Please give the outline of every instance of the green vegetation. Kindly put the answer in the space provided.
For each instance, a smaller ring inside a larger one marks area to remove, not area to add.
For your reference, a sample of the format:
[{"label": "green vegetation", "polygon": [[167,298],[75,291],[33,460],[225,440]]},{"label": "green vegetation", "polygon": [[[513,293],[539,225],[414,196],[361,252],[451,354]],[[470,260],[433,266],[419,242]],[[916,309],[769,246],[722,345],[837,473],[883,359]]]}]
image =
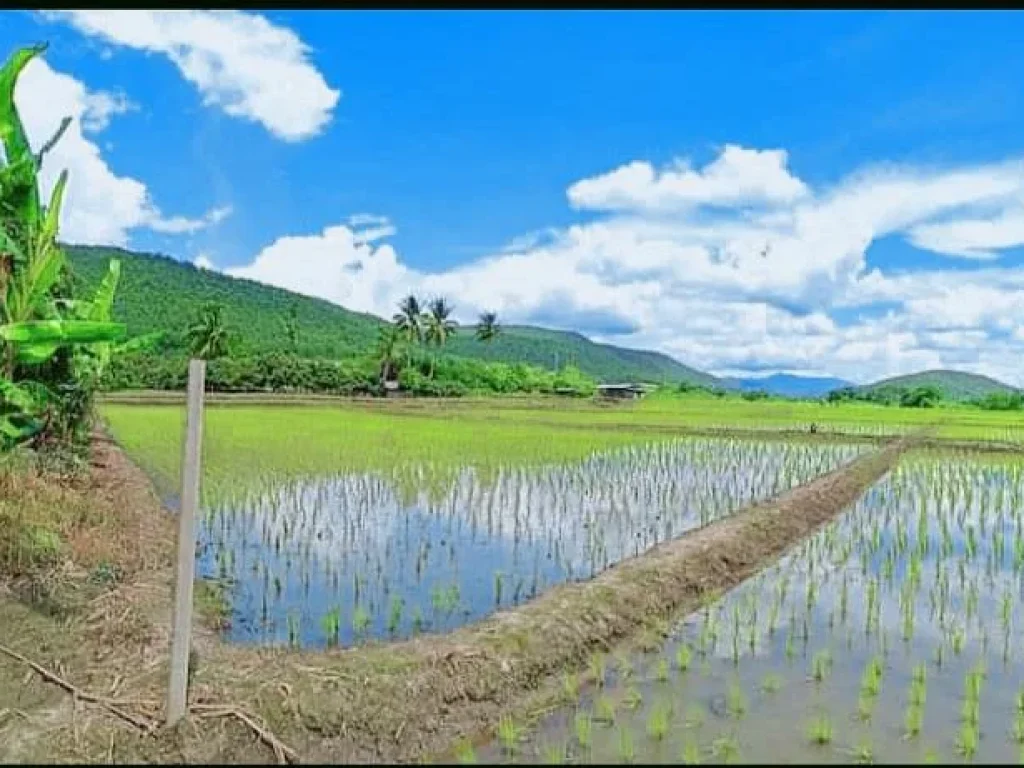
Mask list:
[{"label": "green vegetation", "polygon": [[[502,464],[531,465],[579,459],[596,450],[649,441],[650,436],[641,431],[566,429],[539,424],[521,424],[472,419],[450,419],[433,415],[389,415],[355,407],[210,407],[205,414],[204,441],[204,485],[244,484],[262,476],[308,476],[345,470],[368,471],[429,463],[435,471],[452,471],[467,464],[488,469]],[[177,488],[184,410],[175,406],[101,405],[101,412],[122,445],[147,469],[163,480],[168,491]]]},{"label": "green vegetation", "polygon": [[69,290],[64,252],[57,244],[59,218],[68,172],[61,172],[47,205],[42,204],[38,176],[44,157],[61,138],[71,119],[64,119],[54,136],[33,154],[13,98],[17,80],[24,67],[45,49],[43,45],[17,50],[0,70],[0,131],[4,160],[0,170],[0,451],[28,441],[76,446],[82,444],[94,386],[110,353],[110,344],[124,334],[124,326],[111,321],[110,313],[119,275],[119,262],[106,263],[97,275],[93,301],[76,300]]},{"label": "green vegetation", "polygon": [[[353,359],[372,356],[380,328],[386,322],[375,316],[353,312],[323,300],[298,295],[285,290],[207,270],[166,257],[106,247],[67,246],[77,284],[85,291],[99,284],[108,258],[115,257],[123,263],[123,280],[114,304],[114,316],[125,322],[130,334],[165,333],[158,356],[133,363],[147,365],[161,357],[172,359],[162,371],[184,369],[185,334],[188,323],[203,306],[212,302],[223,306],[224,323],[238,335],[233,357],[252,358],[291,353],[297,357],[352,366]],[[438,379],[447,357],[560,369],[569,364],[597,381],[639,380],[654,381],[690,381],[714,386],[718,380],[683,365],[662,354],[595,343],[576,333],[520,326],[501,326],[498,334],[483,339],[475,331],[448,338],[438,362]],[[291,322],[294,331],[282,332],[282,324]],[[166,383],[174,383],[176,374],[164,374]]]},{"label": "green vegetation", "polygon": [[[942,401],[978,403],[993,409],[1020,409],[1020,390],[985,376],[950,370],[931,370],[908,375],[889,378],[867,385],[836,390],[827,397],[830,401],[859,400],[888,405],[899,405],[911,407],[931,407]],[[999,404],[1016,403],[1011,408],[1000,408]]]}]

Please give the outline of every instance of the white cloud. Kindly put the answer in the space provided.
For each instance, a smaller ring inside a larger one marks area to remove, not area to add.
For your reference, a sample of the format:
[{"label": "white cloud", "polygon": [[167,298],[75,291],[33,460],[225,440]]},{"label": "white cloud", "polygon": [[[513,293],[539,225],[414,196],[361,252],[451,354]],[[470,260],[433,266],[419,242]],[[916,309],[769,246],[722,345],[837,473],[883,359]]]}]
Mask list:
[{"label": "white cloud", "polygon": [[103,131],[109,124],[112,117],[134,111],[139,108],[122,93],[111,93],[100,91],[85,94],[85,110],[82,116],[82,127],[85,132],[96,133]]},{"label": "white cloud", "polygon": [[910,240],[918,247],[946,255],[979,260],[993,260],[998,258],[997,250],[1024,245],[1024,209],[1016,209],[990,219],[962,219],[914,227],[909,234]]},{"label": "white cloud", "polygon": [[347,222],[351,227],[358,227],[376,225],[387,225],[391,223],[388,217],[374,214],[364,213],[357,213],[348,217]]},{"label": "white cloud", "polygon": [[207,270],[216,270],[216,266],[206,253],[200,253],[193,261],[193,263],[197,268]]},{"label": "white cloud", "polygon": [[[405,266],[390,245],[370,246],[349,226],[328,227],[321,235],[282,238],[264,250],[251,265],[233,272],[388,317],[405,292],[452,297],[458,320],[471,322],[481,309],[496,309],[507,323],[533,323],[582,331],[598,340],[664,351],[686,363],[716,373],[752,367],[831,374],[858,381],[949,365],[1024,384],[1021,370],[1024,269],[978,265],[975,269],[916,271],[897,275],[867,268],[867,250],[881,238],[895,235],[936,251],[970,247],[997,250],[1015,241],[1007,226],[1024,195],[1024,164],[1018,161],[951,169],[872,167],[815,191],[794,177],[788,185],[738,182],[727,190],[725,167],[736,168],[757,152],[728,147],[732,159],[721,157],[705,169],[682,172],[671,196],[657,186],[618,185],[630,194],[619,194],[604,175],[572,185],[591,204],[621,209],[598,220],[522,239],[515,247],[443,272],[422,272]],[[994,222],[999,234],[951,225],[968,220]],[[719,207],[712,215],[686,207],[711,200]],[[756,191],[772,209],[747,207]],[[858,309],[871,310],[858,321],[839,313]],[[680,215],[666,216],[666,210],[685,197]],[[784,155],[775,155],[774,167],[784,169]],[[880,301],[890,306],[883,315],[876,310]]]},{"label": "white cloud", "polygon": [[372,244],[361,241],[352,229],[344,225],[328,227],[318,235],[282,237],[261,251],[249,266],[224,269],[227,274],[256,280],[307,295],[331,300],[357,311],[378,311],[391,305],[390,286],[403,283],[410,270],[398,263],[396,254],[390,245],[383,244],[375,248]]},{"label": "white cloud", "polygon": [[340,91],[330,88],[322,75],[309,60],[309,49],[293,31],[272,24],[261,15],[240,11],[180,10],[81,10],[45,12],[48,18],[66,20],[82,33],[100,38],[108,43],[166,56],[199,91],[205,104],[218,107],[228,114],[260,123],[273,134],[287,141],[298,141],[317,135],[325,127],[340,96]]},{"label": "white cloud", "polygon": [[91,123],[93,129],[119,111],[117,98],[89,91],[76,78],[54,71],[42,58],[36,58],[26,66],[17,83],[15,99],[33,149],[38,151],[57,129],[65,115],[73,119],[62,138],[45,157],[41,171],[41,187],[47,199],[61,171],[67,169],[69,174],[61,219],[61,239],[67,242],[123,246],[128,244],[130,232],[135,229],[148,229],[165,232],[192,232],[223,217],[223,211],[211,213],[202,221],[174,217],[165,218],[152,200],[145,184],[134,178],[117,175],[108,165],[97,146],[83,132],[83,127]]},{"label": "white cloud", "polygon": [[787,153],[782,150],[750,150],[728,144],[718,158],[702,171],[694,171],[686,162],[678,161],[671,167],[658,172],[647,162],[633,162],[605,174],[574,183],[567,192],[572,206],[581,209],[608,210],[675,210],[703,204],[732,205],[743,203],[788,203],[807,194],[807,187],[786,169]]},{"label": "white cloud", "polygon": [[147,226],[154,231],[167,234],[191,234],[221,222],[233,212],[230,205],[213,209],[201,218],[195,219],[179,216],[168,218],[158,218],[151,221]]}]

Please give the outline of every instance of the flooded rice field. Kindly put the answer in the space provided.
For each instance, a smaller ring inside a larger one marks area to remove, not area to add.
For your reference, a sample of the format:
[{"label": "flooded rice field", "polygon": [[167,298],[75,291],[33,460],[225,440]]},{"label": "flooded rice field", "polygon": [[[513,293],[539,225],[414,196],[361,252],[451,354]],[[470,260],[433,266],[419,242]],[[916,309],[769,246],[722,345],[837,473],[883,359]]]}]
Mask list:
[{"label": "flooded rice field", "polygon": [[614,563],[839,467],[867,450],[865,446],[759,440],[691,438],[599,453],[581,462],[529,469],[509,467],[485,474],[467,467],[439,485],[426,467],[416,472],[346,474],[273,486],[206,509],[199,537],[199,574],[228,584],[233,618],[227,635],[232,641],[318,647],[354,644],[371,638],[400,638],[427,631],[446,631],[526,600],[555,584],[589,578]]},{"label": "flooded rice field", "polygon": [[1015,761],[1024,757],[1024,658],[1021,599],[1024,582],[1024,463],[913,455],[867,492],[853,508],[769,569],[678,624],[662,648],[653,654],[593,656],[587,686],[574,673],[564,676],[564,705],[528,730],[509,719],[502,720],[493,742],[484,746],[461,743],[455,756],[466,762],[886,762]]}]

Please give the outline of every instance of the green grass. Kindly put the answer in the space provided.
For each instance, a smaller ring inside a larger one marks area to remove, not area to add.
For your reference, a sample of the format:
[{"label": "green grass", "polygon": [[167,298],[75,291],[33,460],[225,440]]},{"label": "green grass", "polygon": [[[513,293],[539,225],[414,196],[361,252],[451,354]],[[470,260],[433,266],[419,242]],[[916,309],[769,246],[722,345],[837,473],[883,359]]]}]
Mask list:
[{"label": "green grass", "polygon": [[[806,431],[812,422],[822,431],[856,434],[899,433],[927,426],[936,427],[938,436],[958,440],[1006,440],[1015,433],[1024,443],[1024,414],[979,411],[961,408],[901,409],[859,404],[829,405],[797,402],[720,400],[713,397],[652,397],[638,403],[609,406],[550,398],[469,399],[461,401],[359,402],[341,400],[317,406],[255,405],[210,406],[205,415],[203,455],[205,492],[234,489],[285,477],[310,476],[333,472],[382,470],[401,476],[401,468],[424,464],[441,481],[455,468],[470,465],[486,471],[501,465],[543,464],[580,460],[595,451],[680,436],[690,429],[730,428],[770,433],[791,429]],[[99,409],[121,444],[171,493],[177,489],[185,411],[181,405],[135,405],[107,403]]]},{"label": "green grass", "polygon": [[[203,459],[205,485],[227,491],[267,479],[349,471],[393,470],[424,463],[442,476],[455,468],[471,465],[484,470],[502,465],[526,465],[578,460],[598,450],[650,441],[652,436],[641,431],[562,429],[541,424],[494,422],[421,415],[401,416],[351,407],[301,407],[247,406],[205,409]],[[184,426],[184,409],[176,406],[110,405],[102,406],[101,413],[126,451],[156,477],[163,490],[172,493],[177,488]]]},{"label": "green grass", "polygon": [[746,401],[736,397],[720,398],[708,394],[692,393],[681,395],[655,393],[636,403],[596,404],[592,401],[537,397],[461,399],[438,404],[424,401],[408,404],[401,407],[430,413],[440,410],[464,418],[479,418],[491,421],[538,422],[554,426],[597,427],[617,427],[627,429],[709,429],[720,428],[773,431],[788,430],[808,431],[812,423],[820,430],[869,435],[895,435],[923,428],[935,428],[937,437],[965,441],[1000,441],[1024,443],[1024,413],[990,411],[954,405],[923,409],[889,407],[866,403],[829,404],[809,401]]}]

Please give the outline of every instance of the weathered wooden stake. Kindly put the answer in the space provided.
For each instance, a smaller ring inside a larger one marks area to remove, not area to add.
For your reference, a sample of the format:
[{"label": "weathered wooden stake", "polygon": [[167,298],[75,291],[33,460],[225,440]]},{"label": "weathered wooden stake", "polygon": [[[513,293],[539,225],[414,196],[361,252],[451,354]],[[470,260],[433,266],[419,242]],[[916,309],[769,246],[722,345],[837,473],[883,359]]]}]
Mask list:
[{"label": "weathered wooden stake", "polygon": [[173,726],[185,715],[187,707],[188,668],[191,640],[195,559],[195,520],[199,496],[203,407],[205,377],[205,360],[191,359],[189,364],[186,436],[182,473],[182,490],[179,517],[177,572],[174,609],[169,688],[167,702],[167,725]]}]

